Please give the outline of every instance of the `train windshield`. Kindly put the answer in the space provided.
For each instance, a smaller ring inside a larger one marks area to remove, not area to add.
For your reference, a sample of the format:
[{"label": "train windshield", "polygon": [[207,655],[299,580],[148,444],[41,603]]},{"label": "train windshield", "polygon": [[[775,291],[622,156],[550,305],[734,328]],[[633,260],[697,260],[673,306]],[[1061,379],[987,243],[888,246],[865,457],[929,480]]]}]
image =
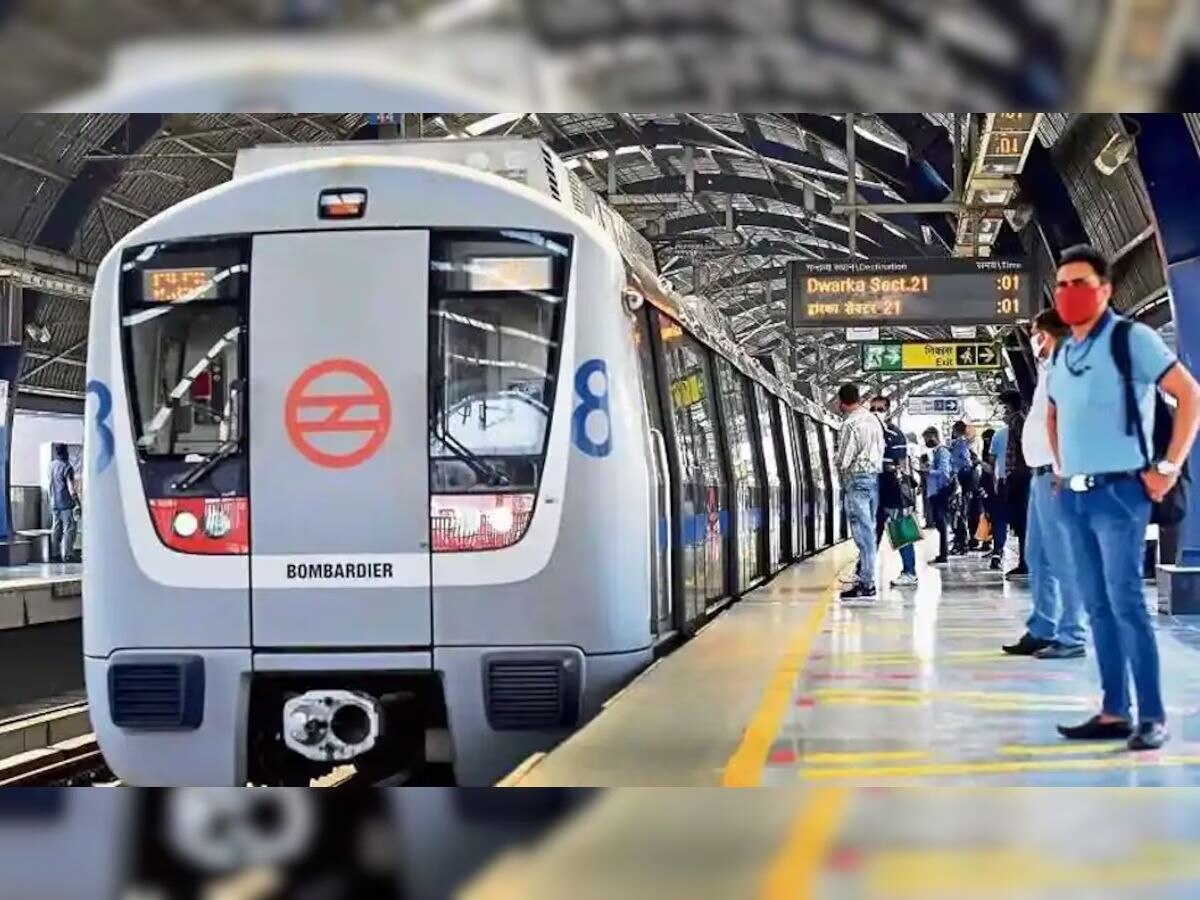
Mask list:
[{"label": "train windshield", "polygon": [[240,451],[244,438],[242,403],[247,350],[244,338],[249,287],[249,245],[243,241],[196,241],[143,246],[126,251],[122,266],[122,317],[125,358],[131,395],[136,444],[142,457],[226,457]]},{"label": "train windshield", "polygon": [[431,235],[430,364],[430,433],[431,485],[434,493],[535,492],[538,486],[557,382],[569,260],[569,238],[539,233],[500,231],[496,232],[441,232]]}]

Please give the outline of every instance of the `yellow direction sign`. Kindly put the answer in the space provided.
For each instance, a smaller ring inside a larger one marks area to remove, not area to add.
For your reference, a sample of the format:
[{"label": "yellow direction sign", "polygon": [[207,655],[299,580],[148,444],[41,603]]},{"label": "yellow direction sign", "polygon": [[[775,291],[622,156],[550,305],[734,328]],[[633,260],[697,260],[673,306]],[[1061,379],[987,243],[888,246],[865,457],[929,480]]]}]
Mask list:
[{"label": "yellow direction sign", "polygon": [[1001,355],[998,346],[989,343],[971,342],[936,342],[932,343],[868,343],[863,345],[863,371],[868,372],[954,370],[993,370],[1001,368]]}]

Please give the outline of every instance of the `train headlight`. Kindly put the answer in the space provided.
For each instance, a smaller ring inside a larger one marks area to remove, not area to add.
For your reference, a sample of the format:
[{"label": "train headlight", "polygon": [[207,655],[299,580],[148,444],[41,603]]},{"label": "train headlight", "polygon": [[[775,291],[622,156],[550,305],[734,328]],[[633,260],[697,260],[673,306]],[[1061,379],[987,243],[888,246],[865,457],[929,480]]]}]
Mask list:
[{"label": "train headlight", "polygon": [[176,535],[182,538],[189,538],[195,535],[199,528],[200,524],[196,515],[189,511],[185,510],[181,510],[174,515],[172,522],[172,529]]},{"label": "train headlight", "polygon": [[487,517],[492,530],[498,533],[506,534],[512,530],[514,523],[514,518],[512,510],[507,506],[500,506],[488,512]]},{"label": "train headlight", "polygon": [[228,535],[232,528],[232,519],[223,507],[216,505],[211,505],[206,508],[205,513],[204,529],[207,536],[214,539],[219,539]]}]

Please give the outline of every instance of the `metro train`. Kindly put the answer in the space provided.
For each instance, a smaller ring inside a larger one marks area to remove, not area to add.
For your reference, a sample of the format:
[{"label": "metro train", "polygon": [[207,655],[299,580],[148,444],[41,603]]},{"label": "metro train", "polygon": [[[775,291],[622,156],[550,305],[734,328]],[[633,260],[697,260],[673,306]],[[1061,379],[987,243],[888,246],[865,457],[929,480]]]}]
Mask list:
[{"label": "metro train", "polygon": [[563,739],[653,659],[734,599],[788,565],[847,537],[832,457],[835,419],[738,348],[722,319],[700,298],[678,296],[657,278],[650,246],[542,144],[528,139],[261,146],[239,154],[233,180],[173,206],[122,238],[104,260],[96,278],[88,355],[84,605],[85,672],[93,725],[108,764],[126,783],[146,785],[300,784],[348,762],[368,776],[434,771],[460,785],[489,785],[524,758]]}]

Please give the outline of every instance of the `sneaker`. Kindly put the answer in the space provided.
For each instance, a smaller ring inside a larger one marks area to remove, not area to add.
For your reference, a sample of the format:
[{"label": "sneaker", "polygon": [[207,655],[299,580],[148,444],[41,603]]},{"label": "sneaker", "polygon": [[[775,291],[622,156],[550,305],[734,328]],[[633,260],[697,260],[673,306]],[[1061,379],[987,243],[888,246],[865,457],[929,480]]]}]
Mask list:
[{"label": "sneaker", "polygon": [[990,560],[989,569],[993,571],[999,571],[1002,567],[1002,562],[1000,558],[994,555]]},{"label": "sneaker", "polygon": [[1086,648],[1081,645],[1067,645],[1055,641],[1032,654],[1039,659],[1059,659],[1082,658],[1086,656]]},{"label": "sneaker", "polygon": [[876,589],[872,586],[857,585],[839,595],[842,601],[871,601],[875,600],[877,596]]},{"label": "sneaker", "polygon": [[907,573],[903,573],[890,583],[892,587],[914,587],[918,585],[918,579],[915,574]]},{"label": "sneaker", "polygon": [[1023,565],[1019,565],[1013,569],[1008,571],[1004,577],[1008,580],[1015,580],[1028,578],[1029,574],[1027,566]]},{"label": "sneaker", "polygon": [[1065,738],[1073,740],[1127,740],[1133,735],[1133,728],[1129,722],[1122,720],[1105,722],[1101,720],[1100,716],[1095,716],[1085,722],[1075,726],[1057,726],[1057,730]]},{"label": "sneaker", "polygon": [[1031,656],[1043,649],[1051,645],[1051,641],[1036,638],[1025,632],[1016,644],[1003,645],[1002,650],[1009,655],[1024,656]]},{"label": "sneaker", "polygon": [[1157,750],[1168,740],[1169,736],[1164,723],[1152,722],[1140,722],[1134,734],[1128,739],[1127,746],[1132,751]]}]

